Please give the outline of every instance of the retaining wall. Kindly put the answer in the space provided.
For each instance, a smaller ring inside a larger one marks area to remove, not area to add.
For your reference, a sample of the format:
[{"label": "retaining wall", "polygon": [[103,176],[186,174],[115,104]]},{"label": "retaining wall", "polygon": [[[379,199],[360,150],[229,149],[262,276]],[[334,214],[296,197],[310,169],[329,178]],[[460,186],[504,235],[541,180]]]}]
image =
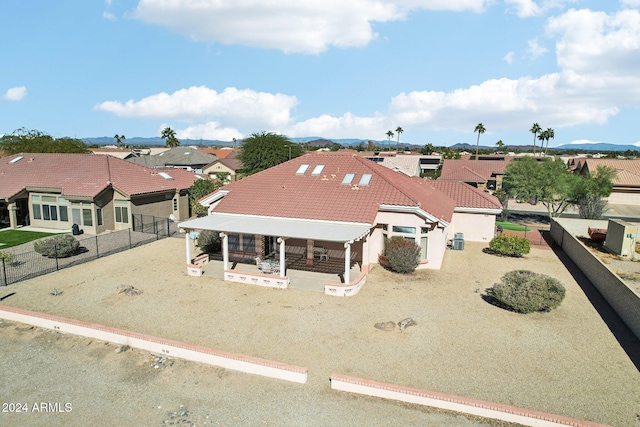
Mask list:
[{"label": "retaining wall", "polygon": [[607,221],[598,221],[563,218],[551,220],[551,235],[554,240],[572,260],[595,286],[611,306],[635,335],[640,340],[640,296],[615,274],[575,236],[588,236],[588,226],[606,228]]}]

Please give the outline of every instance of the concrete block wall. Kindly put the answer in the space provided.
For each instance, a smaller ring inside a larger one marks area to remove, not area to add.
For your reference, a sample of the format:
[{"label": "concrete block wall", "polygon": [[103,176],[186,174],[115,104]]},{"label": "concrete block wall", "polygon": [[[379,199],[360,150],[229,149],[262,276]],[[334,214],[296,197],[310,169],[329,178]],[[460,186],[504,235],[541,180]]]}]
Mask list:
[{"label": "concrete block wall", "polygon": [[[554,240],[590,280],[639,340],[640,338],[640,296],[630,288],[581,242],[575,236],[586,235],[585,220],[564,219],[551,221],[551,235]],[[589,225],[594,226],[598,222],[590,221]],[[585,233],[579,232],[584,228]]]}]

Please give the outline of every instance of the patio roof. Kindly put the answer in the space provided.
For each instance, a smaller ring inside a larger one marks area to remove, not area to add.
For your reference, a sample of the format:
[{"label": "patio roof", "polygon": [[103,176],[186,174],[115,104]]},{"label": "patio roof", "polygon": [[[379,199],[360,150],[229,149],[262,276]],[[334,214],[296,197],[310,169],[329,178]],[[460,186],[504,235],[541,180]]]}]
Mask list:
[{"label": "patio roof", "polygon": [[274,236],[285,238],[294,238],[338,242],[357,241],[364,237],[373,226],[369,224],[288,218],[216,213],[215,212],[207,216],[179,223],[179,227],[185,229],[214,230],[229,233],[241,233]]}]

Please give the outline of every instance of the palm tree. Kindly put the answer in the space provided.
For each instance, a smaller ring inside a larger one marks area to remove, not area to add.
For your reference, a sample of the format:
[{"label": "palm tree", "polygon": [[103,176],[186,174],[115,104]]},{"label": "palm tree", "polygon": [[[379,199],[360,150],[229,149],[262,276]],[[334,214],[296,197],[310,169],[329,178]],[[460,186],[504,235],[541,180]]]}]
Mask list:
[{"label": "palm tree", "polygon": [[170,128],[171,127],[167,127],[162,130],[161,137],[163,139],[165,139],[167,148],[168,147],[172,147],[170,148],[176,147],[180,145],[180,142],[176,137],[175,131]]},{"label": "palm tree", "polygon": [[389,147],[389,151],[391,151],[390,148],[390,140],[393,135],[394,137],[394,132],[390,130],[385,134],[388,136],[389,145],[388,143]]},{"label": "palm tree", "polygon": [[405,131],[401,128],[403,127],[398,126],[395,131],[396,131],[397,136],[397,140],[396,151],[398,151],[398,147],[399,143],[400,134],[404,132]]},{"label": "palm tree", "polygon": [[547,154],[549,139],[554,139],[555,134],[554,133],[554,129],[552,128],[548,128],[545,130],[546,134],[546,138],[545,156],[547,155]]},{"label": "palm tree", "polygon": [[474,133],[477,132],[478,133],[476,151],[476,160],[478,159],[479,141],[480,135],[484,133],[486,130],[482,123],[480,123],[475,127],[474,132]]},{"label": "palm tree", "polygon": [[116,140],[116,144],[118,148],[122,148],[121,147],[123,144],[122,140],[126,139],[127,138],[123,135],[114,134],[114,139]]},{"label": "palm tree", "polygon": [[499,150],[502,151],[502,150],[504,146],[504,144],[502,140],[500,140],[496,142],[496,146],[497,145]]},{"label": "palm tree", "polygon": [[535,152],[536,142],[535,144],[536,138],[538,133],[542,131],[542,129],[539,125],[538,123],[533,123],[532,127],[530,130],[530,132],[534,134],[533,143],[533,154],[535,158]]},{"label": "palm tree", "polygon": [[[540,156],[542,155],[542,148],[546,139],[547,139],[548,132],[545,129],[544,131],[540,131],[538,135],[538,138],[541,142],[539,157]],[[534,156],[535,158],[535,155]]]}]

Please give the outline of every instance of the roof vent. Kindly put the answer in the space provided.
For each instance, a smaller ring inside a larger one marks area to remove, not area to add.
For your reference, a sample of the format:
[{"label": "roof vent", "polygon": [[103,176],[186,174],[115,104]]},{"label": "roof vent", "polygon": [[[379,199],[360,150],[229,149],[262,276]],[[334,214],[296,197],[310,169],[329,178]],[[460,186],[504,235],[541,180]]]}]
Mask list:
[{"label": "roof vent", "polygon": [[24,156],[19,156],[15,158],[10,161],[9,163],[12,164],[17,162],[24,158]]},{"label": "roof vent", "polygon": [[355,184],[351,186],[351,190],[358,190],[361,188],[356,184]]}]

